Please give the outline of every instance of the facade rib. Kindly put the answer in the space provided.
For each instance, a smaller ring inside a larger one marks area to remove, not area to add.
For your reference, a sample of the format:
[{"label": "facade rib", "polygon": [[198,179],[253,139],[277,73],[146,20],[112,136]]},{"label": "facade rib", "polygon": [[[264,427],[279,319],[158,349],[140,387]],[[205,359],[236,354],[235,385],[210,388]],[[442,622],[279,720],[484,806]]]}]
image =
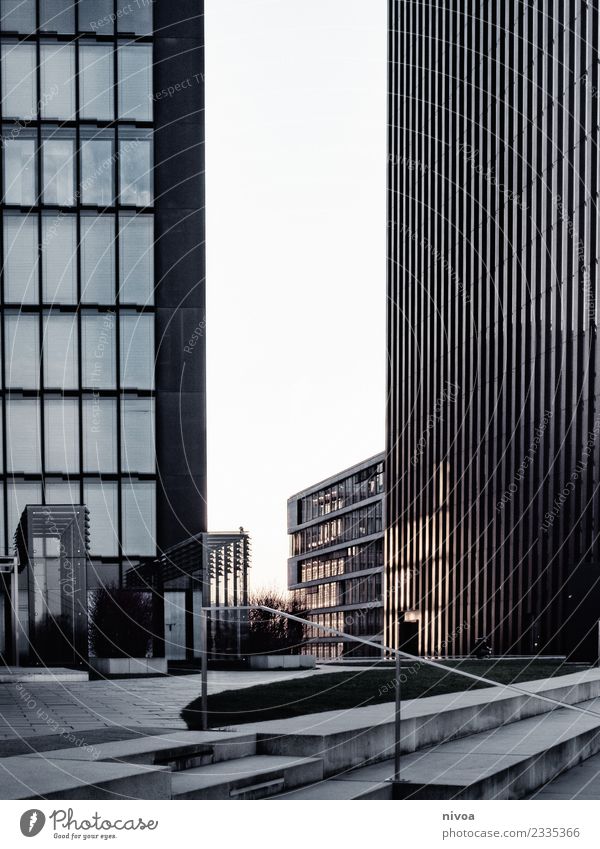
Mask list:
[{"label": "facade rib", "polygon": [[388,318],[389,385],[387,419],[386,645],[396,644],[396,623],[408,617],[419,622],[419,651],[455,655],[471,652],[477,640],[486,636],[494,651],[526,654],[576,652],[599,619],[593,611],[600,566],[598,536],[600,501],[597,489],[600,422],[596,309],[598,265],[598,3],[481,2],[470,8],[453,0],[440,3],[390,0],[389,7]]}]

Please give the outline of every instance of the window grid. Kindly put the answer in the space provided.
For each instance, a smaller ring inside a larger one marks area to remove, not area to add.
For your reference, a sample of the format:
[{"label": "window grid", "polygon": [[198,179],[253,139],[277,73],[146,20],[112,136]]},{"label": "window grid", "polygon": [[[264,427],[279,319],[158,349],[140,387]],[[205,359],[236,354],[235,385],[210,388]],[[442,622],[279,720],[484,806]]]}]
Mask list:
[{"label": "window grid", "polygon": [[[69,480],[77,489],[82,502],[85,481],[103,480],[119,482],[117,520],[119,539],[123,539],[122,490],[130,478],[122,467],[121,422],[122,395],[120,381],[120,312],[121,308],[119,231],[121,218],[126,224],[132,214],[153,217],[153,205],[143,209],[120,204],[120,157],[114,154],[112,165],[114,190],[111,206],[97,208],[97,214],[112,216],[114,227],[112,303],[98,303],[99,312],[113,311],[115,316],[116,370],[114,389],[98,390],[98,396],[114,398],[116,403],[117,453],[117,472],[104,475],[83,472],[83,399],[92,394],[83,390],[82,328],[80,304],[82,295],[81,214],[95,207],[82,205],[81,128],[92,127],[113,133],[115,151],[119,150],[122,127],[126,130],[123,138],[130,139],[138,128],[146,138],[152,126],[151,121],[121,120],[118,113],[119,83],[118,78],[119,44],[153,44],[152,36],[146,33],[132,36],[118,31],[116,24],[111,35],[80,29],[80,4],[75,8],[75,30],[81,32],[79,36],[72,33],[54,34],[47,32],[18,33],[19,43],[36,45],[36,95],[37,113],[24,129],[23,121],[2,117],[2,129],[18,138],[21,133],[33,134],[36,142],[36,179],[34,205],[2,205],[3,215],[13,213],[31,214],[37,221],[38,243],[37,283],[38,303],[21,307],[23,313],[32,313],[38,317],[40,361],[40,390],[26,390],[21,393],[9,392],[5,379],[5,370],[7,366],[5,332],[1,332],[0,343],[2,370],[0,381],[2,421],[6,421],[7,397],[31,397],[39,400],[41,425],[39,437],[42,468],[38,474],[14,477],[15,482],[23,481],[38,485],[58,483],[64,478],[46,473],[46,428],[45,419],[46,402],[64,397],[78,399],[78,474],[69,475]],[[46,313],[51,305],[44,301],[42,212],[53,210],[60,215],[71,214],[75,217],[77,246],[76,267],[76,304],[60,304],[60,314],[71,313],[77,315],[77,389],[49,387],[45,386],[43,337]],[[62,45],[69,42],[83,46],[100,44],[112,46],[113,70],[113,120],[81,118],[80,50],[75,46],[74,52],[75,74],[73,89],[75,120],[55,121],[40,116],[41,82],[40,53],[42,44]],[[44,204],[42,194],[42,134],[43,128],[60,128],[74,130],[75,146],[75,201],[72,206],[62,207],[58,204]],[[9,498],[8,487],[14,478],[6,470],[1,477],[4,493],[3,505],[5,533],[0,542],[0,549],[11,550],[13,530],[8,527]],[[127,303],[127,312],[154,314],[155,310],[147,298],[143,304]],[[131,473],[131,482],[156,482],[156,473]],[[2,427],[0,449],[4,459],[7,455],[6,428]],[[154,397],[154,390],[134,390],[134,398]],[[0,177],[0,196],[4,199],[5,185],[4,156]],[[0,308],[5,315],[5,288],[3,279],[0,288]],[[5,257],[4,226],[0,230],[0,256]],[[1,37],[17,44],[14,31],[7,30]],[[41,23],[39,0],[35,5],[36,23]],[[125,555],[107,558],[114,562],[120,559],[122,571]],[[112,12],[116,12],[119,3],[111,3]],[[149,517],[147,525],[151,527],[155,519]],[[3,70],[0,66],[0,86]],[[153,291],[153,279],[148,286]],[[129,386],[128,397],[133,397]]]}]

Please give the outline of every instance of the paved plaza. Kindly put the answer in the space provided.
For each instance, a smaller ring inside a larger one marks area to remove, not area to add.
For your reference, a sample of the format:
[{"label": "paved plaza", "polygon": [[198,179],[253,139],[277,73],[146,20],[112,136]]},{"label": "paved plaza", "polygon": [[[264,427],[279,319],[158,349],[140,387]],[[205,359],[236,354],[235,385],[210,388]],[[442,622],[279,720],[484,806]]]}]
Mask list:
[{"label": "paved plaza", "polygon": [[[51,734],[69,734],[83,730],[123,727],[128,728],[146,727],[171,729],[186,728],[180,717],[181,710],[201,693],[201,675],[193,674],[164,677],[73,682],[0,684],[0,740]],[[208,676],[209,694],[311,675],[332,672],[326,667],[303,671],[210,671]]]}]

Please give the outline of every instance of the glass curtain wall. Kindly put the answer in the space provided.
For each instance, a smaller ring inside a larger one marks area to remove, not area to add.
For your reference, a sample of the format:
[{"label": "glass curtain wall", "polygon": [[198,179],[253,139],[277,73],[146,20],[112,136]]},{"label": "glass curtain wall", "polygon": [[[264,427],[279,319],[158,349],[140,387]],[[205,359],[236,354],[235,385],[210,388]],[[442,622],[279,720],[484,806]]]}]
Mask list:
[{"label": "glass curtain wall", "polygon": [[152,2],[132,3],[98,0],[0,0],[1,155],[1,332],[0,553],[11,552],[19,513],[29,503],[86,503],[90,512],[90,554],[98,566],[97,575],[117,580],[130,560],[156,557],[156,469],[154,443],[154,188],[153,183]]}]

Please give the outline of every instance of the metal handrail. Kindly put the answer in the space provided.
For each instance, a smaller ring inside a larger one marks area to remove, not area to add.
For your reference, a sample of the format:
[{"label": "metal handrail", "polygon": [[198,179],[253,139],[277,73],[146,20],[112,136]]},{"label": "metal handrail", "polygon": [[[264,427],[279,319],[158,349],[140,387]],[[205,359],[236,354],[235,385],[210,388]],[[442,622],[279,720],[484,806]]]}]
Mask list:
[{"label": "metal handrail", "polygon": [[428,665],[442,670],[446,673],[451,672],[472,680],[498,688],[507,689],[530,698],[534,698],[587,715],[600,718],[600,714],[578,706],[566,703],[548,696],[530,691],[513,684],[503,684],[488,678],[461,670],[427,658],[411,654],[405,651],[389,647],[369,639],[352,635],[335,628],[319,624],[290,613],[258,604],[256,605],[222,606],[203,606],[199,608],[200,617],[201,689],[201,721],[203,731],[208,729],[208,694],[207,689],[208,681],[207,624],[209,612],[222,612],[260,610],[322,630],[337,636],[394,654],[396,663],[394,765],[394,780],[399,782],[400,772],[400,758],[401,736],[400,731],[401,709],[401,690],[400,686],[401,660],[405,659]]}]

